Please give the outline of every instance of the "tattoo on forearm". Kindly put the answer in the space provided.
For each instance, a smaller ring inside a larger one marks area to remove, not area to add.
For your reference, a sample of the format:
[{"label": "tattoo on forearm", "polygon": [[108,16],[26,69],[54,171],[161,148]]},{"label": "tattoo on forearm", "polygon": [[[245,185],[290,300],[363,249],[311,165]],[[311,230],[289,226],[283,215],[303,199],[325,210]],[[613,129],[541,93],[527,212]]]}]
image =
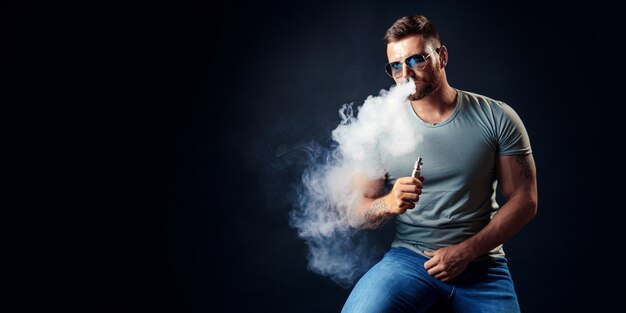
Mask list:
[{"label": "tattoo on forearm", "polygon": [[522,176],[526,178],[532,178],[532,173],[530,167],[530,162],[528,155],[518,155],[516,158],[516,162],[522,166],[522,168],[520,172],[520,176]]},{"label": "tattoo on forearm", "polygon": [[389,213],[389,209],[386,203],[383,199],[378,199],[373,202],[371,206],[367,208],[364,215],[365,219],[364,227],[368,229],[376,229],[384,224],[394,216]]}]

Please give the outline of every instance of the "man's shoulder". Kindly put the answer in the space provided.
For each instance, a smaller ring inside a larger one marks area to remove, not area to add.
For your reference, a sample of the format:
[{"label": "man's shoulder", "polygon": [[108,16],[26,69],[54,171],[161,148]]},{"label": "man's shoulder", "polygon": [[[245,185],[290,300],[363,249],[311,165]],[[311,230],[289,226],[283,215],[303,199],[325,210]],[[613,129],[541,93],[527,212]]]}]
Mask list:
[{"label": "man's shoulder", "polygon": [[466,103],[478,105],[486,105],[490,106],[497,105],[507,105],[503,101],[499,100],[493,98],[479,93],[456,89],[464,102]]},{"label": "man's shoulder", "polygon": [[461,98],[461,102],[470,110],[477,110],[490,115],[497,115],[506,114],[514,109],[505,102],[482,94],[457,89]]}]

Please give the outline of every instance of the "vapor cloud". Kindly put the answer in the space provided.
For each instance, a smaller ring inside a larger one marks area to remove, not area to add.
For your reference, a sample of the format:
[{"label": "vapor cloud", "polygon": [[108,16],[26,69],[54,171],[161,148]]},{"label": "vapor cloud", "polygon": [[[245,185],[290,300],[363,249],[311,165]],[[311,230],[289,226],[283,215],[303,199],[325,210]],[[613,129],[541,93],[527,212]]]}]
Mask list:
[{"label": "vapor cloud", "polygon": [[379,151],[385,151],[392,155],[397,156],[411,152],[422,139],[412,132],[410,116],[405,111],[408,104],[407,97],[415,92],[415,84],[411,81],[393,86],[388,90],[381,90],[378,96],[369,96],[355,112],[351,104],[343,105],[339,111],[341,122],[332,132],[333,145],[330,149],[314,143],[308,146],[309,163],[303,174],[301,183],[297,189],[297,202],[290,214],[290,223],[308,246],[308,266],[311,271],[328,277],[344,288],[348,288],[377,261],[383,252],[372,245],[366,231],[359,231],[351,227],[348,221],[348,215],[351,204],[358,195],[351,187],[351,180],[356,174],[368,176],[375,179],[384,177],[384,170],[378,162]]}]

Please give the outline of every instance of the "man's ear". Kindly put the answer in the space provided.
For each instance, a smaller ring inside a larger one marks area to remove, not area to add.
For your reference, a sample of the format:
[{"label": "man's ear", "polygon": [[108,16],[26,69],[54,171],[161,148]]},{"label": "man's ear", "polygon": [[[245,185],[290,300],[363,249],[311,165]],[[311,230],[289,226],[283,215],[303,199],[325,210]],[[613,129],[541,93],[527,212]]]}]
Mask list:
[{"label": "man's ear", "polygon": [[445,68],[448,62],[448,54],[447,47],[443,45],[441,45],[441,47],[439,51],[440,58],[441,68]]}]

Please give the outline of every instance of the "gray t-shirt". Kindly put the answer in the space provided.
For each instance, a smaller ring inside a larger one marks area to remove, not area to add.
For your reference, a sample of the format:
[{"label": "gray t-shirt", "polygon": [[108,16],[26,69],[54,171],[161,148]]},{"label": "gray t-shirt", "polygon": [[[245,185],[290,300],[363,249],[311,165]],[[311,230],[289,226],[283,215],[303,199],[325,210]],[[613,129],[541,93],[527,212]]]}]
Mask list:
[{"label": "gray t-shirt", "polygon": [[[414,151],[398,157],[380,150],[380,159],[388,177],[387,183],[392,185],[397,178],[410,176],[415,161],[418,156],[423,158],[422,176],[425,178],[423,191],[415,208],[397,216],[396,234],[392,247],[404,247],[421,254],[426,250],[434,250],[459,243],[474,235],[487,225],[500,206],[496,201],[496,190],[495,161],[498,156],[529,154],[531,150],[529,139],[522,121],[513,109],[506,104],[478,94],[458,90],[457,101],[454,111],[448,119],[440,123],[430,124],[423,121],[413,110],[409,102],[404,107],[413,120],[414,132],[422,136],[424,141],[418,143]],[[505,256],[501,244],[488,254],[493,257]]]}]

